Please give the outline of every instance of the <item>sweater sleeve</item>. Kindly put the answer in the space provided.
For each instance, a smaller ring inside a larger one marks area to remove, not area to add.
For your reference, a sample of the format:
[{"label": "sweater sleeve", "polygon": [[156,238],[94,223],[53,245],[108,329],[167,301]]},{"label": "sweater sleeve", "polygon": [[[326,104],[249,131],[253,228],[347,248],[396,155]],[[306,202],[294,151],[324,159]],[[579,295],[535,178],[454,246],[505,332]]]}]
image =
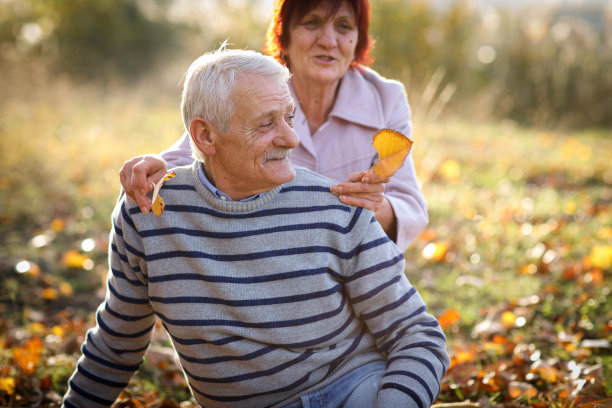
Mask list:
[{"label": "sweater sleeve", "polygon": [[163,157],[167,164],[167,168],[169,169],[189,164],[193,162],[191,146],[189,133],[185,132],[180,139],[167,149],[161,152],[161,156]]},{"label": "sweater sleeve", "polygon": [[113,224],[110,236],[109,257],[110,268],[107,281],[107,293],[104,301],[96,312],[96,326],[88,331],[84,342],[81,347],[82,355],[78,361],[76,369],[69,381],[69,388],[63,400],[63,407],[107,407],[111,405],[141,365],[146,350],[149,345],[155,317],[147,296],[146,268],[143,259],[143,250],[124,198],[118,204],[113,214]]},{"label": "sweater sleeve", "polygon": [[387,238],[379,224],[372,219],[365,235],[354,256],[349,263],[351,269],[346,277],[345,287],[355,313],[376,339],[377,348],[386,357],[387,368],[378,393],[376,408],[403,407],[429,407],[440,392],[440,382],[450,362],[445,348],[446,340],[437,320],[426,312],[426,307],[420,295],[404,275],[404,257],[398,247]]}]

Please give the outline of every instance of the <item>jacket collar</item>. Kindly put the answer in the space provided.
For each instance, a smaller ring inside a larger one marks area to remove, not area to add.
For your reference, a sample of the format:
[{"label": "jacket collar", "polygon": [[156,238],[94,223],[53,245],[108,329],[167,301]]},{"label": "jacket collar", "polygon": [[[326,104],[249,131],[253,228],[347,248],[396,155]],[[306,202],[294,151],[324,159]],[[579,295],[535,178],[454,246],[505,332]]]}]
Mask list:
[{"label": "jacket collar", "polygon": [[384,127],[384,119],[382,105],[379,94],[371,83],[364,77],[363,73],[359,72],[359,68],[350,67],[342,78],[335,103],[330,115],[351,122],[367,127],[380,129]]},{"label": "jacket collar", "polygon": [[[330,117],[334,117],[363,126],[370,128],[379,129],[383,128],[385,125],[381,99],[379,94],[374,87],[356,67],[350,67],[342,78],[334,105],[329,115]],[[305,124],[307,126],[303,112],[299,109],[299,115],[295,114],[301,125]],[[297,102],[297,96],[292,85],[290,86],[292,94]],[[366,70],[368,68],[359,68]]]}]

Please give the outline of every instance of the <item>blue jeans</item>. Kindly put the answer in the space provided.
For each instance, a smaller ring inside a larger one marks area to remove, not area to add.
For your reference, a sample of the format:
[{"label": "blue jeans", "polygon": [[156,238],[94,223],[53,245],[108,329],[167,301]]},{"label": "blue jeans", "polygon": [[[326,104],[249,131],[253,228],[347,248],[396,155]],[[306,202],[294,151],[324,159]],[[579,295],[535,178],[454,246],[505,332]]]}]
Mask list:
[{"label": "blue jeans", "polygon": [[371,408],[375,406],[378,391],[381,380],[386,370],[386,362],[382,361],[376,361],[364,365],[346,374],[337,380],[320,390],[302,396],[301,400],[284,407],[286,408]]}]

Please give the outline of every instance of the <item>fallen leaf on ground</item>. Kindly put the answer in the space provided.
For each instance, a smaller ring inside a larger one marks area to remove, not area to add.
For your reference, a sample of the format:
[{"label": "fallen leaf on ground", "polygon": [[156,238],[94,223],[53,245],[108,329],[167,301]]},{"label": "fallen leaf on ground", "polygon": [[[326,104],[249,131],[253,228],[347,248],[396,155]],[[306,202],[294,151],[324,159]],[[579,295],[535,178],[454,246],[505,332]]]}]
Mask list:
[{"label": "fallen leaf on ground", "polygon": [[23,347],[15,347],[13,350],[14,357],[17,364],[24,374],[29,375],[33,375],[40,360],[43,348],[43,342],[38,338],[33,338],[28,340]]}]

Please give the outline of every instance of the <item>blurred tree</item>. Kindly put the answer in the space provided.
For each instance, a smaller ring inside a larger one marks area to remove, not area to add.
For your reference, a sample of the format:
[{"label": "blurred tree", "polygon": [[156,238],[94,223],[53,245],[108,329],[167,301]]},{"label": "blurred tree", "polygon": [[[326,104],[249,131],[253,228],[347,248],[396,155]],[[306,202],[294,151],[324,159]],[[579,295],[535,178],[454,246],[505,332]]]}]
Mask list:
[{"label": "blurred tree", "polygon": [[[130,78],[140,74],[161,56],[166,54],[176,45],[181,26],[166,19],[153,20],[144,14],[138,3],[131,0],[21,0],[5,2],[4,7],[8,12],[0,21],[0,39],[4,44],[5,54],[12,44],[21,58],[41,58],[54,71],[66,72],[76,79],[91,79],[117,75]],[[158,7],[163,8],[169,4],[169,0],[151,0]]]},{"label": "blurred tree", "polygon": [[[490,7],[468,0],[433,2],[425,0],[371,0],[371,34],[376,42],[373,53],[375,69],[385,76],[404,82],[415,114],[427,120],[435,120],[444,110],[472,118],[509,118],[525,124],[577,127],[609,127],[612,123],[612,77],[608,72],[612,62],[612,6],[605,3],[581,6],[528,4],[516,8]],[[140,77],[162,60],[165,73],[173,56],[188,61],[228,40],[231,47],[261,50],[268,18],[265,6],[270,0],[193,0],[0,0],[0,77],[36,78],[37,87],[59,73],[66,73],[74,79],[106,79]],[[0,93],[6,95],[7,81],[0,81]],[[31,72],[42,73],[34,77]]]},{"label": "blurred tree", "polygon": [[499,115],[509,117],[526,124],[535,125],[574,127],[610,127],[612,123],[612,75],[608,72],[612,62],[612,29],[607,16],[605,6],[595,6],[575,8],[567,6],[529,15],[515,14],[507,18],[500,44],[500,57],[496,63],[494,81],[489,90],[495,101],[494,105]]},{"label": "blurred tree", "polygon": [[436,116],[457,88],[465,94],[471,91],[472,79],[467,63],[469,48],[475,33],[475,14],[467,2],[462,0],[450,3],[443,9],[436,9],[426,0],[379,0],[372,3],[371,32],[376,42],[374,50],[375,68],[384,75],[403,81],[406,85],[413,108],[424,115],[437,110]]},{"label": "blurred tree", "polygon": [[371,25],[370,29],[372,38],[376,41],[373,54],[375,58],[375,68],[384,75],[391,77],[402,75],[417,78],[417,82],[422,82],[431,72],[431,62],[436,43],[441,40],[435,26],[435,16],[426,1],[388,0],[372,1]]}]

